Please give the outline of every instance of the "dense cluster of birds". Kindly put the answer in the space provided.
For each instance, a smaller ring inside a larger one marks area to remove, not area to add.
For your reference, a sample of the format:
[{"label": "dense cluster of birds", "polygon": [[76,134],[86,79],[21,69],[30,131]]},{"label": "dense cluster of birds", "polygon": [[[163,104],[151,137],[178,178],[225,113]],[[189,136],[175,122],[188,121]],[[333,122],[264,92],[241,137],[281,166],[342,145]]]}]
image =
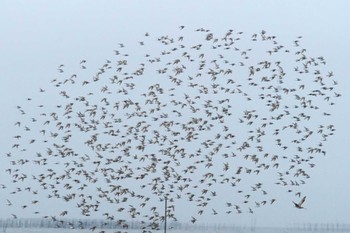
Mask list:
[{"label": "dense cluster of birds", "polygon": [[[2,188],[10,192],[6,206],[19,206],[23,215],[33,213],[56,221],[58,227],[71,223],[63,219],[71,216],[102,217],[109,221],[115,221],[126,231],[129,220],[138,220],[143,227],[144,232],[158,229],[164,220],[164,210],[169,220],[177,220],[180,215],[188,216],[188,221],[195,222],[203,214],[249,214],[264,206],[278,205],[280,194],[286,195],[291,207],[303,208],[306,194],[300,189],[310,177],[310,170],[321,156],[326,155],[324,144],[336,129],[331,122],[331,109],[340,95],[337,91],[332,71],[327,70],[326,61],[322,56],[310,57],[302,46],[302,36],[297,37],[288,46],[278,43],[277,38],[264,31],[250,35],[232,30],[219,34],[203,28],[192,30],[181,26],[174,34],[156,37],[147,32],[142,40],[131,45],[119,44],[113,56],[92,73],[87,70],[96,65],[82,59],[77,72],[71,72],[69,67],[63,64],[58,67],[58,73],[49,86],[40,88],[38,95],[28,98],[25,105],[17,107],[20,114],[15,123],[13,144],[6,156],[10,164],[7,169],[12,185],[3,184]],[[59,207],[50,209],[42,208],[55,200]],[[166,197],[169,203],[165,211],[163,202]],[[13,213],[16,219],[21,213]]]}]

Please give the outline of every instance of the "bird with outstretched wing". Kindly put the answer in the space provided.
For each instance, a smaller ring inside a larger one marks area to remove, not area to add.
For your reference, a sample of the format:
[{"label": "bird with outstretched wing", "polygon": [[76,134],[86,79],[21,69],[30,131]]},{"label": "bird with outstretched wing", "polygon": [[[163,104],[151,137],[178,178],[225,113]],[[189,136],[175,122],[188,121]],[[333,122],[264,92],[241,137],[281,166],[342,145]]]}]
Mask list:
[{"label": "bird with outstretched wing", "polygon": [[306,196],[304,196],[299,203],[295,203],[293,200],[293,202],[296,208],[300,209],[304,209],[304,207],[302,206],[306,199]]}]

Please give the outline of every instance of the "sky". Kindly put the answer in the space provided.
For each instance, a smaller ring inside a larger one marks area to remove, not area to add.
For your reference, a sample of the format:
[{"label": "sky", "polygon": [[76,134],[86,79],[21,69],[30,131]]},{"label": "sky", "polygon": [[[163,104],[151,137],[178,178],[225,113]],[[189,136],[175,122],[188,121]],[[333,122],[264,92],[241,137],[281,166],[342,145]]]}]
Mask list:
[{"label": "sky", "polygon": [[[170,1],[27,1],[13,1],[0,1],[0,70],[1,116],[0,155],[5,157],[13,142],[14,120],[18,115],[16,105],[25,105],[28,96],[37,96],[40,88],[49,88],[51,80],[58,76],[57,68],[61,63],[73,70],[78,67],[81,60],[85,59],[90,66],[98,68],[108,59],[113,59],[114,51],[120,47],[119,43],[139,42],[146,32],[157,35],[167,35],[179,30],[179,26],[184,25],[190,38],[190,29],[205,28],[220,32],[232,29],[249,34],[264,31],[277,36],[279,41],[287,42],[294,41],[297,36],[302,36],[303,45],[311,55],[326,57],[328,69],[333,71],[335,78],[339,83],[337,87],[342,96],[338,99],[332,111],[332,121],[336,128],[336,134],[326,143],[327,155],[318,161],[311,173],[311,178],[302,189],[307,196],[306,209],[302,210],[293,208],[289,199],[275,206],[260,209],[253,214],[230,215],[219,218],[208,217],[207,221],[250,225],[253,220],[259,226],[289,226],[295,223],[342,223],[349,224],[350,202],[348,198],[350,189],[348,179],[350,172],[349,144],[348,107],[349,72],[348,65],[350,35],[348,29],[350,22],[348,15],[350,3],[344,0],[326,1],[267,1]],[[10,214],[6,205],[6,199],[1,193],[0,206],[4,206],[0,211],[0,217],[7,218]],[[12,186],[4,179],[7,163],[0,163],[0,183]]]}]

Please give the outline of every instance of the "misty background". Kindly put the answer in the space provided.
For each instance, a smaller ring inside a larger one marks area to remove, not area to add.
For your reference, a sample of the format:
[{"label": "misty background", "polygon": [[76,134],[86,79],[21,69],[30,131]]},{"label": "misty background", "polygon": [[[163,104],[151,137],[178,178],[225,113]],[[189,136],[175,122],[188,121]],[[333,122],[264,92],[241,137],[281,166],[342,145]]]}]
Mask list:
[{"label": "misty background", "polygon": [[[311,177],[306,185],[302,186],[303,193],[307,196],[306,210],[299,210],[293,207],[292,202],[280,200],[278,204],[258,209],[252,214],[209,216],[201,221],[217,223],[250,224],[254,221],[259,226],[284,226],[299,222],[332,223],[343,223],[350,224],[350,202],[348,198],[350,187],[348,180],[350,176],[349,140],[348,111],[349,70],[348,61],[350,50],[348,43],[350,36],[348,30],[350,23],[348,15],[350,5],[349,1],[253,1],[249,2],[235,1],[188,1],[184,2],[172,1],[149,1],[145,2],[131,1],[52,1],[48,2],[36,1],[0,1],[0,8],[0,91],[1,95],[0,152],[3,157],[9,151],[12,144],[15,119],[18,115],[17,105],[25,105],[27,97],[37,97],[40,88],[49,88],[51,80],[58,76],[57,68],[61,63],[74,70],[74,65],[78,67],[79,62],[84,59],[88,61],[89,66],[98,68],[107,59],[113,59],[114,50],[119,48],[119,43],[135,43],[142,39],[145,33],[160,35],[174,34],[180,25],[185,25],[187,29],[205,28],[215,31],[222,32],[232,29],[250,34],[265,30],[270,34],[277,36],[277,40],[284,44],[290,43],[298,36],[303,36],[302,43],[310,55],[326,57],[327,67],[332,70],[339,84],[337,88],[343,96],[337,100],[331,119],[337,130],[326,144],[327,156],[318,160],[315,168],[309,171]],[[13,213],[6,206],[6,201],[9,190],[1,190],[0,209],[0,217],[7,218]],[[0,184],[11,185],[4,177],[8,162],[1,162],[0,167]],[[92,73],[95,68],[89,68]]]}]

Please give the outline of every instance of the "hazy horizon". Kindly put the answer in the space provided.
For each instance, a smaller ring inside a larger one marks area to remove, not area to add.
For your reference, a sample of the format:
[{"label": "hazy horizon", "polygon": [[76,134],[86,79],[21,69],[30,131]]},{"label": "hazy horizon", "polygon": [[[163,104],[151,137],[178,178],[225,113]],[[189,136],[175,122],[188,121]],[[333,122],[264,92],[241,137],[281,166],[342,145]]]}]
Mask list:
[{"label": "hazy horizon", "polygon": [[[350,50],[347,46],[350,36],[346,29],[350,22],[347,11],[350,7],[350,3],[346,1],[289,1],[279,2],[266,0],[249,2],[231,1],[207,2],[188,1],[183,3],[175,2],[153,1],[144,2],[130,1],[115,2],[111,1],[94,2],[90,1],[55,1],[44,3],[37,1],[24,2],[16,1],[2,1],[0,4],[2,39],[0,46],[0,67],[2,71],[0,81],[1,99],[1,153],[4,162],[0,164],[0,184],[7,187],[1,190],[0,209],[0,218],[11,218],[12,214],[19,213],[18,218],[26,218],[37,217],[35,211],[51,216],[63,212],[69,203],[75,205],[68,208],[70,217],[79,218],[81,213],[74,203],[46,197],[53,194],[34,183],[26,183],[43,192],[38,201],[44,203],[39,206],[29,205],[35,198],[25,193],[13,195],[19,184],[6,179],[11,158],[7,156],[16,140],[14,136],[22,133],[14,123],[23,119],[16,106],[21,106],[29,118],[26,124],[31,126],[30,116],[38,116],[40,111],[35,108],[40,104],[51,106],[44,109],[48,113],[53,112],[58,104],[66,104],[58,93],[60,89],[54,86],[54,79],[63,80],[76,72],[81,79],[91,79],[102,66],[110,61],[115,69],[117,59],[115,49],[122,54],[128,53],[128,65],[133,69],[146,60],[143,54],[151,54],[155,60],[157,55],[167,49],[156,41],[161,35],[177,38],[180,34],[185,38],[184,42],[175,42],[190,47],[200,40],[205,44],[205,37],[208,33],[199,34],[196,30],[202,28],[211,32],[218,38],[231,29],[236,33],[243,32],[237,46],[251,57],[255,57],[251,63],[272,57],[263,50],[274,46],[270,44],[255,44],[250,40],[252,35],[266,31],[267,35],[276,36],[276,41],[292,51],[298,51],[293,43],[300,37],[300,45],[306,49],[307,56],[316,57],[323,56],[327,63],[319,69],[325,74],[332,71],[337,82],[335,95],[339,92],[342,96],[334,101],[335,105],[330,107],[332,114],[331,118],[315,117],[308,124],[312,126],[320,124],[334,124],[336,131],[323,145],[327,155],[317,157],[306,184],[296,187],[302,196],[290,195],[286,189],[280,186],[274,186],[276,175],[268,172],[255,176],[242,176],[245,183],[240,190],[250,190],[253,185],[263,180],[269,195],[268,203],[277,196],[275,203],[256,209],[254,204],[243,209],[243,214],[225,214],[225,208],[220,209],[221,213],[216,214],[216,206],[220,202],[220,198],[209,207],[208,213],[198,217],[196,224],[211,223],[217,224],[250,225],[254,222],[256,226],[275,227],[283,227],[306,223],[324,224],[331,223],[350,224],[350,203],[348,199],[350,188],[346,178],[350,177],[349,166],[350,165],[348,135],[350,131],[346,121],[348,116],[347,105],[349,85],[347,59],[350,55]],[[190,223],[192,210],[187,203],[179,199],[173,202],[181,222]],[[75,85],[67,86],[67,92],[75,97],[90,92],[100,91],[108,82],[102,81],[88,89]],[[285,61],[283,65],[289,75],[295,68],[291,63],[297,55],[288,53],[273,58]],[[210,191],[230,196],[231,189],[214,185]],[[40,175],[44,171],[31,166],[22,168],[24,173]],[[296,209],[292,201],[298,201],[306,195],[305,209]],[[236,110],[260,108],[259,104],[244,102],[246,105]],[[264,146],[280,156],[287,156],[274,147],[276,143]],[[215,131],[197,136],[214,138],[222,130],[218,128]],[[56,160],[52,159],[52,168],[64,174],[64,164],[55,166]],[[110,211],[107,201],[101,203],[100,214]],[[92,192],[99,185],[103,188],[110,184],[102,182],[88,188],[86,192]],[[151,84],[146,81],[139,80],[140,91],[144,90]],[[46,151],[47,147],[37,147],[27,151],[34,156],[36,151]],[[78,148],[81,156],[91,155],[90,150]],[[252,128],[232,127],[237,132],[249,129],[257,130],[253,123]],[[152,201],[162,210],[163,202],[155,197]],[[182,144],[193,154],[197,148],[189,144]],[[184,98],[181,91],[190,91],[189,86],[173,93]],[[186,63],[188,73],[195,73],[196,68]],[[265,201],[265,196],[261,193],[252,200]],[[214,101],[220,101],[226,97],[212,95]],[[183,114],[190,119],[192,112],[184,110]],[[243,103],[245,96],[237,98],[235,103]],[[186,175],[194,181],[198,176],[190,173]],[[124,186],[132,188],[137,185],[125,182]],[[191,99],[196,97],[196,92],[188,92]],[[158,70],[157,63],[152,63],[152,70]],[[107,77],[112,77],[115,71],[109,71]],[[201,189],[198,194],[207,187],[197,184]],[[152,154],[153,147],[144,151]],[[268,111],[261,111],[262,115],[269,115]],[[61,195],[68,195],[69,191],[62,191]],[[86,70],[81,67],[86,59]],[[131,98],[141,102],[142,97]],[[171,87],[169,83],[164,82],[165,87]],[[90,169],[93,173],[94,168],[91,162]],[[226,56],[224,49],[219,54]],[[249,47],[255,53],[249,54]],[[200,55],[192,50],[190,54]],[[60,67],[64,69],[64,73],[59,72]],[[221,167],[216,174],[222,174]],[[259,93],[251,93],[252,98]],[[28,207],[23,207],[24,203],[29,203]],[[315,84],[306,82],[305,86]],[[242,74],[238,66],[237,73]],[[183,200],[189,195],[183,194]],[[255,212],[249,213],[249,207]],[[91,97],[91,102],[98,101]],[[139,41],[145,42],[143,47]],[[191,157],[186,161],[194,161]],[[28,98],[34,99],[28,103]]]}]

